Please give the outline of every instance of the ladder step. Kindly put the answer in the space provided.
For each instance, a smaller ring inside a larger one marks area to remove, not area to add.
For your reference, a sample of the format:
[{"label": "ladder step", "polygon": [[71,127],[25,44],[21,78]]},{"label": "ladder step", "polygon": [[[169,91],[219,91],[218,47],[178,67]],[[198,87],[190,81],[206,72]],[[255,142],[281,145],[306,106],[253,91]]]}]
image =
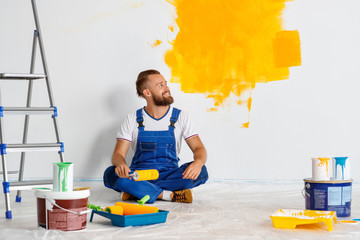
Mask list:
[{"label": "ladder step", "polygon": [[20,73],[0,73],[0,79],[7,80],[34,80],[44,78],[47,76],[44,74],[38,74]]},{"label": "ladder step", "polygon": [[18,115],[20,114],[25,115],[38,115],[49,114],[53,114],[57,115],[57,108],[55,107],[3,107],[1,108],[0,106],[0,115],[2,111],[5,115]]},{"label": "ladder step", "polygon": [[10,182],[10,185],[9,190],[26,190],[31,189],[35,187],[50,187],[50,189],[53,185],[53,181],[52,179],[50,180],[40,180],[24,181]]},{"label": "ladder step", "polygon": [[[7,171],[8,174],[17,174],[21,171]],[[3,174],[3,171],[0,171],[0,174]]]},{"label": "ladder step", "polygon": [[63,143],[30,143],[26,144],[2,144],[0,147],[1,147],[1,151],[2,153],[11,152],[22,152],[41,151],[59,151],[63,152]]}]

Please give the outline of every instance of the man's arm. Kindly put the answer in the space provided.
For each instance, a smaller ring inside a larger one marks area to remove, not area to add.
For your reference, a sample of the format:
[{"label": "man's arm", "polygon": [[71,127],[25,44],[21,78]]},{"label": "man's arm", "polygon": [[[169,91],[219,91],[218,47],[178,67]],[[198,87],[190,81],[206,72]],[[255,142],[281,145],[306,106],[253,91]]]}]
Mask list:
[{"label": "man's arm", "polygon": [[114,167],[115,165],[115,171],[118,176],[122,178],[128,178],[129,176],[130,168],[127,166],[125,158],[128,151],[131,143],[127,141],[122,140],[118,140],[115,147],[112,157],[112,163]]},{"label": "man's arm", "polygon": [[190,164],[184,172],[183,174],[183,178],[186,179],[190,179],[194,180],[198,177],[201,172],[202,168],[205,163],[207,159],[207,155],[206,150],[199,137],[197,136],[196,136],[186,140],[186,142],[192,151],[194,155],[194,159],[193,163]]}]

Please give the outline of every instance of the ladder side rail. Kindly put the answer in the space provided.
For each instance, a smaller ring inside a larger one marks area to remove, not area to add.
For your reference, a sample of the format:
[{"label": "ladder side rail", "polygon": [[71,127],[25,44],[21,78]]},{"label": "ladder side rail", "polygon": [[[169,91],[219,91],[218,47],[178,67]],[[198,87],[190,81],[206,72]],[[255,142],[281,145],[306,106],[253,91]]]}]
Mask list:
[{"label": "ladder side rail", "polygon": [[42,34],[40,26],[38,14],[37,10],[36,1],[34,0],[32,0],[32,6],[34,18],[38,36],[39,46],[41,56],[42,60],[43,68],[45,74],[45,78],[47,86],[48,94],[49,96],[50,106],[55,106],[53,97],[51,84],[50,82],[50,78],[48,70],[45,52],[42,38]]},{"label": "ladder side rail", "polygon": [[[36,0],[31,0],[32,4],[33,12],[36,28],[38,32],[38,36],[40,52],[41,54],[44,72],[46,76],[45,79],[47,84],[47,88],[49,97],[50,105],[52,107],[56,106],[55,105],[53,97],[51,84],[47,64],[44,47],[42,37],[42,33],[41,31],[39,19],[37,11]],[[58,126],[58,122],[55,114],[54,113],[53,120],[55,131],[57,142],[60,142],[60,136]],[[64,161],[63,156],[63,152],[59,150],[60,159],[62,163]]]},{"label": "ladder side rail", "polygon": [[[36,56],[37,42],[37,38],[38,34],[37,31],[34,31],[33,42],[31,60],[30,70],[30,74],[33,74],[34,72]],[[23,181],[24,171],[25,160],[26,152],[22,152],[21,154],[18,181]],[[25,144],[27,143],[28,135],[28,129],[29,125],[30,115],[25,115],[24,127],[23,138],[22,143]],[[26,107],[28,108],[31,107],[32,94],[33,86],[33,80],[29,80],[28,86],[27,101]],[[16,198],[16,202],[21,202],[21,190],[18,190],[17,193]]]},{"label": "ladder side rail", "polygon": [[3,191],[4,193],[6,210],[5,215],[7,219],[11,219],[12,217],[12,215],[10,205],[10,192],[9,187],[10,183],[8,181],[8,174],[7,170],[6,157],[5,158],[6,152],[2,150],[4,149],[2,147],[4,143],[3,138],[3,118],[4,117],[0,116],[0,134],[1,154],[2,163],[3,177]]}]

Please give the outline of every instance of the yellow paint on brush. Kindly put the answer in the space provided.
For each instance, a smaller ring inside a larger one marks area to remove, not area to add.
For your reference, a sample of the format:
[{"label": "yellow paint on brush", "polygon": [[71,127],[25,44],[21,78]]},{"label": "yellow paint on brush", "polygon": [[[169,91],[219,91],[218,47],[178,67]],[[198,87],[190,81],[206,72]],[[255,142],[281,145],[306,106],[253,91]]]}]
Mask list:
[{"label": "yellow paint on brush", "polygon": [[[186,93],[204,93],[214,100],[214,106],[223,106],[225,101],[232,93],[239,98],[244,92],[251,91],[255,88],[256,83],[265,83],[271,81],[289,79],[289,67],[301,65],[299,32],[295,31],[282,31],[282,14],[285,7],[285,0],[199,0],[195,1],[189,0],[167,0],[176,7],[177,17],[176,22],[179,29],[176,39],[172,42],[173,48],[166,53],[165,60],[171,71],[172,75],[171,82],[180,83],[182,91]],[[248,97],[249,104],[246,100],[239,101],[240,105],[244,104],[251,111],[251,101]],[[209,111],[213,111],[210,107]]]},{"label": "yellow paint on brush", "polygon": [[326,169],[327,175],[328,177],[329,173],[328,167],[330,158],[318,158],[320,161],[321,162],[317,165],[320,167],[326,166]]}]

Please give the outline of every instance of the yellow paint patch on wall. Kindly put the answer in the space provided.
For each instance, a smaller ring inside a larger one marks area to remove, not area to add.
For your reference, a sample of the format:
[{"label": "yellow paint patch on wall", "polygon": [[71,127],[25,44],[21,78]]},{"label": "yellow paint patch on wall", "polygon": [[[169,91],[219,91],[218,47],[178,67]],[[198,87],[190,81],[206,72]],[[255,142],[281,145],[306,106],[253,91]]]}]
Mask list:
[{"label": "yellow paint patch on wall", "polygon": [[275,63],[277,67],[283,67],[300,66],[301,64],[301,58],[300,39],[299,32],[295,30],[296,31],[281,31],[276,33],[276,37],[274,43],[274,51]]},{"label": "yellow paint patch on wall", "polygon": [[158,46],[162,44],[162,41],[161,40],[157,40],[152,44],[151,45],[152,49],[153,48]]},{"label": "yellow paint patch on wall", "polygon": [[[298,60],[294,54],[289,59],[281,58],[280,63],[287,67],[278,67],[274,59],[274,40],[278,36],[277,33],[282,31],[282,14],[285,7],[285,0],[200,0],[193,1],[189,0],[173,0],[168,1],[176,7],[177,15],[176,23],[179,29],[176,39],[172,42],[173,48],[165,54],[165,61],[171,70],[172,76],[171,82],[180,83],[182,91],[186,93],[203,93],[214,100],[214,107],[221,107],[232,92],[238,98],[245,92],[253,90],[256,84],[285,79],[289,78],[289,66],[293,66],[294,59]],[[251,101],[249,97],[247,101],[240,100],[238,104],[244,104],[250,111]],[[290,42],[282,39],[282,42],[288,43],[287,47],[292,48]],[[291,33],[290,36],[286,35],[287,39],[296,35]],[[276,53],[280,53],[280,49],[276,48]]]}]

